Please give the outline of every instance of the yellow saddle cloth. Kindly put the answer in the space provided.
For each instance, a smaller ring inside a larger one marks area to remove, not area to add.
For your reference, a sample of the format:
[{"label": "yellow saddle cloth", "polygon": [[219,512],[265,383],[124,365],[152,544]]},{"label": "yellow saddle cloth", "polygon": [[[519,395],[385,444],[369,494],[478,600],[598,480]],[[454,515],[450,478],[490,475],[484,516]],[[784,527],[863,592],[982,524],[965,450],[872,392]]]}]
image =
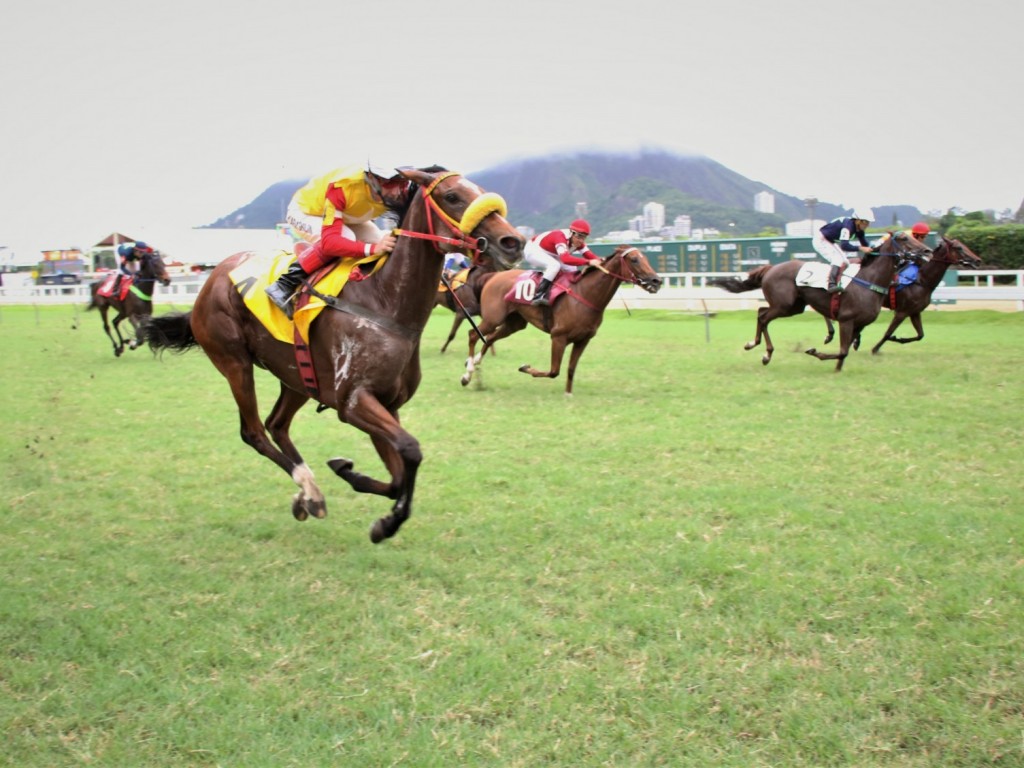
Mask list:
[{"label": "yellow saddle cloth", "polygon": [[[294,253],[283,251],[262,253],[250,253],[230,274],[230,279],[247,307],[276,339],[293,344],[295,329],[307,344],[309,343],[309,326],[327,304],[314,294],[306,305],[295,312],[293,320],[289,320],[284,313],[270,300],[265,291],[295,260]],[[380,269],[388,257],[369,256],[365,257],[340,259],[331,271],[313,286],[319,293],[329,296],[337,296],[349,280],[353,269],[362,264],[376,261],[370,275]]]},{"label": "yellow saddle cloth", "polygon": [[[456,290],[466,283],[468,278],[469,268],[468,267],[462,269],[452,276],[449,281],[453,290]],[[442,280],[439,284],[438,291],[443,293],[449,290]]]}]

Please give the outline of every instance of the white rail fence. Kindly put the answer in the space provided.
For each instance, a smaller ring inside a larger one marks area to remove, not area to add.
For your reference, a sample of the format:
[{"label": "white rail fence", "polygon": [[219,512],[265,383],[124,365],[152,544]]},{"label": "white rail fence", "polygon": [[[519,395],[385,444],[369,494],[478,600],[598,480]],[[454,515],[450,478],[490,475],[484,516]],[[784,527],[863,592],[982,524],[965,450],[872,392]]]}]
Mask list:
[{"label": "white rail fence", "polygon": [[[620,302],[630,309],[663,309],[704,312],[709,310],[754,309],[763,304],[763,296],[759,290],[740,294],[733,294],[706,284],[711,277],[738,276],[737,273],[703,273],[663,273],[664,283],[660,292],[652,295],[632,286],[622,286],[610,306],[617,309]],[[959,272],[957,284],[940,286],[933,294],[934,308],[996,308],[1008,311],[1024,311],[1024,270],[978,270]],[[25,277],[20,273],[6,273],[4,286],[0,286],[0,305],[35,305],[89,303],[90,291],[88,282],[67,286],[38,286],[24,283]],[[205,276],[175,276],[170,286],[157,286],[153,301],[164,307],[177,308],[191,305],[205,281]],[[22,284],[9,284],[19,280]]]}]

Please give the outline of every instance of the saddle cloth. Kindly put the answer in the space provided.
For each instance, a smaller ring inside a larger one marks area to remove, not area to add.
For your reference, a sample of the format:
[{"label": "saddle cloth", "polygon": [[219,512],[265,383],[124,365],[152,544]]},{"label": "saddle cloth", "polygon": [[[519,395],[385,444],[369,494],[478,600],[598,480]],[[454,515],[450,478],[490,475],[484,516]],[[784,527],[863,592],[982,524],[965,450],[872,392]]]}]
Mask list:
[{"label": "saddle cloth", "polygon": [[[796,286],[816,288],[824,290],[827,288],[830,265],[825,263],[817,262],[807,262],[800,269],[795,278]],[[851,280],[859,271],[861,265],[853,263],[847,266],[840,277],[840,283],[844,288],[848,286]]]},{"label": "saddle cloth", "polygon": [[[97,290],[97,295],[107,298],[112,298],[113,285],[118,273],[110,273],[103,281],[101,285]],[[133,282],[133,279],[127,276],[123,276],[119,289],[117,298],[122,301],[125,300]]]},{"label": "saddle cloth", "polygon": [[[295,343],[296,329],[305,343],[309,344],[309,326],[327,304],[317,296],[311,296],[308,303],[295,309],[293,320],[289,320],[286,316],[269,298],[264,289],[274,282],[295,260],[295,253],[283,251],[247,254],[229,275],[232,284],[242,297],[247,307],[260,322],[276,339],[291,344]],[[354,269],[361,264],[376,261],[370,274],[380,269],[387,257],[372,256],[340,259],[328,273],[314,283],[314,287],[319,293],[329,296],[337,296],[349,280]],[[364,279],[365,275],[359,275],[355,280]]]},{"label": "saddle cloth", "polygon": [[[528,305],[532,303],[536,293],[536,289],[541,279],[541,272],[529,271],[523,274],[506,294],[504,299],[507,303]],[[571,285],[577,281],[582,273],[574,271],[561,271],[549,289],[548,296],[549,303],[553,305],[556,298],[569,290]]]}]

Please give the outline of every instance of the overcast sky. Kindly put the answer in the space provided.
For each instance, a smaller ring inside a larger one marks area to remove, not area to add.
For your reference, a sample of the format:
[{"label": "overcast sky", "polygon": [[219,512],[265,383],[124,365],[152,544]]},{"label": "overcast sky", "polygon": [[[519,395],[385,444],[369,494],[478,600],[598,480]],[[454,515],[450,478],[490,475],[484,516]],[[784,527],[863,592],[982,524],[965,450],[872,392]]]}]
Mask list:
[{"label": "overcast sky", "polygon": [[1024,7],[1018,0],[981,0],[965,5],[897,0],[733,2],[554,0],[477,1],[383,0],[284,3],[261,0],[91,0],[80,3],[19,0],[6,6],[0,33],[0,246],[27,248],[87,247],[114,229],[132,234],[206,224],[249,202],[274,181],[303,178],[352,161],[421,165],[437,163],[468,173],[511,159],[588,148],[620,150],[650,147],[704,155],[781,192],[843,205],[913,204],[922,209],[1017,209],[1024,197],[1024,64],[1020,44]]}]

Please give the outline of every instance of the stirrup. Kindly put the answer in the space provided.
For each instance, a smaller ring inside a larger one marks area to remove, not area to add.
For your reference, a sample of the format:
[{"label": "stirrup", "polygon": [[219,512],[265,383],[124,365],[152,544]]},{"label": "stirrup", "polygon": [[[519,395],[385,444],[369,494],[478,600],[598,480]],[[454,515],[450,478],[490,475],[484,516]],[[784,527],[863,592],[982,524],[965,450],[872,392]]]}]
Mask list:
[{"label": "stirrup", "polygon": [[265,292],[273,303],[282,310],[288,319],[292,319],[294,310],[292,301],[293,293],[286,293],[286,289],[275,283],[265,288]]}]

